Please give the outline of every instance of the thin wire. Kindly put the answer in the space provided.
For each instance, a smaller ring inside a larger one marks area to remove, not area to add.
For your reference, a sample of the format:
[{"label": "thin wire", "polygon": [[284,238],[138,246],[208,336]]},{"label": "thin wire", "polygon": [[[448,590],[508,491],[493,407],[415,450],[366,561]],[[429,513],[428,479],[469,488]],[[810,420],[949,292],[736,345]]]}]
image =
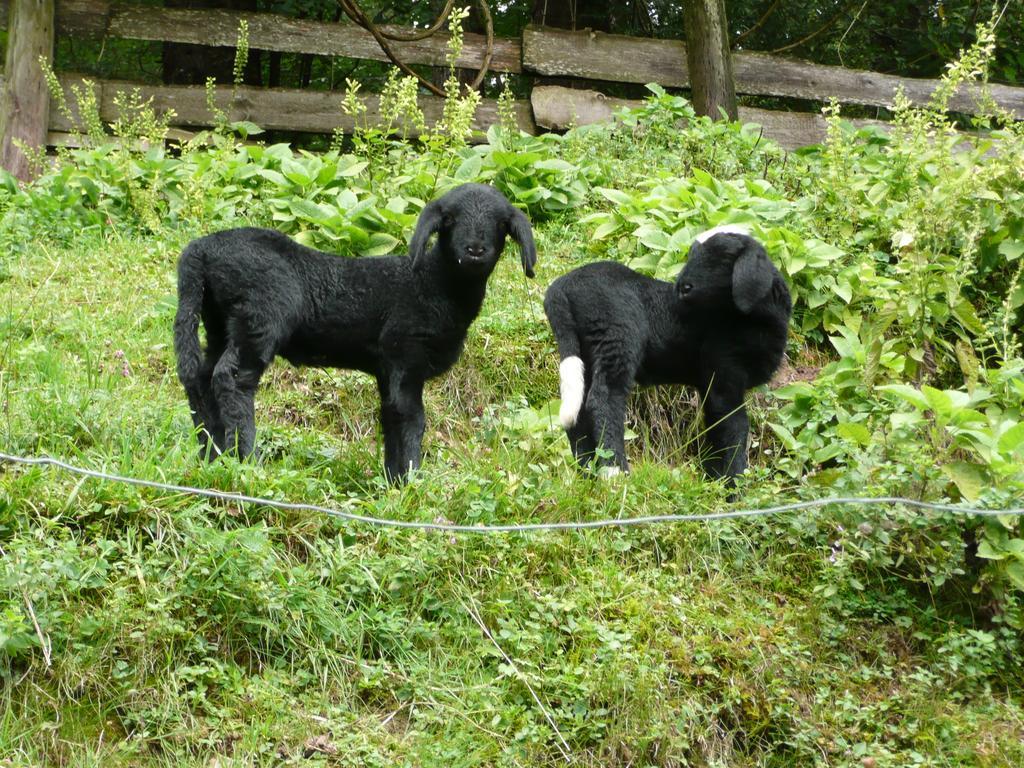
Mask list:
[{"label": "thin wire", "polygon": [[919,509],[965,515],[992,516],[1024,516],[1024,507],[989,509],[923,501],[899,497],[833,497],[796,502],[769,507],[731,510],[697,514],[670,514],[567,522],[473,525],[399,520],[365,515],[313,504],[271,500],[238,493],[186,486],[111,474],[76,466],[50,456],[24,457],[0,452],[0,461],[29,465],[57,467],[72,473],[101,480],[235,502],[254,504],[278,509],[315,512],[357,523],[396,528],[479,534],[566,530],[578,530],[645,525],[674,522],[695,522],[774,515],[785,512],[818,508],[833,505],[862,506],[872,505],[903,506]]}]

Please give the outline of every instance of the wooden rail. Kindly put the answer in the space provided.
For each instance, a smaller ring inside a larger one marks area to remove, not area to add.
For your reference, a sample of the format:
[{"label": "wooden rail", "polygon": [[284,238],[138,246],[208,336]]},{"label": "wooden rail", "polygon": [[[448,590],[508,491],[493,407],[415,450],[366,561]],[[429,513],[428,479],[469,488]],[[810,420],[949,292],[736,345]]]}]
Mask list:
[{"label": "wooden rail", "polygon": [[[235,47],[241,20],[248,23],[250,48],[290,53],[303,53],[384,61],[389,61],[370,33],[351,23],[332,23],[292,18],[277,14],[245,12],[217,9],[183,9],[96,0],[59,0],[57,4],[57,32],[66,36],[95,38],[108,36],[127,39]],[[436,66],[446,65],[447,33],[439,32],[430,38],[409,43],[395,42],[392,46],[397,55],[409,63]],[[496,38],[490,69],[499,72],[517,73],[521,71],[521,44],[516,40]],[[477,68],[485,52],[486,38],[482,34],[464,33],[464,48],[457,64],[464,68]],[[0,27],[4,26],[8,0],[0,0]],[[398,32],[410,32],[406,28],[384,25],[382,29]]]},{"label": "wooden rail", "polygon": [[[519,40],[495,39],[491,71],[538,76],[530,100],[517,103],[517,117],[523,130],[556,129],[609,115],[613,104],[630,104],[589,91],[552,90],[544,85],[543,76],[558,76],[599,82],[652,83],[683,88],[690,85],[683,42],[528,26]],[[387,61],[371,34],[353,24],[317,22],[271,14],[212,9],[176,9],[107,0],[37,0],[57,5],[53,24],[58,35],[93,38],[108,37],[234,47],[240,22],[247,21],[251,49]],[[739,51],[732,58],[737,93],[826,101],[831,98],[847,103],[890,108],[899,87],[913,103],[924,104],[939,81],[899,77]],[[338,93],[311,90],[243,88],[233,90],[222,84],[218,105],[233,119],[247,119],[265,128],[315,132],[352,129],[351,120],[340,111]],[[825,124],[819,114],[740,108],[741,120],[761,123],[765,135],[790,148],[823,140]],[[138,85],[144,97],[152,96],[157,109],[175,109],[175,126],[203,126],[211,122],[203,87]],[[440,33],[421,41],[393,44],[397,54],[410,64],[444,66],[448,36]],[[992,84],[989,91],[995,102],[1019,119],[1024,119],[1024,88]],[[483,57],[486,43],[484,36],[466,33],[459,67],[475,69]],[[114,120],[113,93],[137,86],[131,82],[98,82],[102,119]],[[964,86],[951,100],[951,109],[969,113],[977,110],[977,90]],[[496,103],[484,99],[474,127],[483,129],[496,120]],[[429,122],[441,113],[441,101],[435,97],[420,96],[420,102]],[[68,130],[65,119],[51,109],[48,126],[53,131]],[[24,0],[0,0],[0,28],[7,25],[10,4]],[[376,100],[370,96],[368,118],[375,119]],[[65,74],[61,79],[67,86],[75,77]]]},{"label": "wooden rail", "polygon": [[[586,31],[574,31],[527,27],[523,33],[523,70],[540,74],[625,83],[658,83],[665,86],[689,87],[685,48],[681,41],[639,38]],[[891,108],[896,89],[902,87],[910,101],[923,105],[938,84],[938,80],[899,77],[861,70],[855,70],[756,53],[739,52],[732,54],[736,91],[745,94],[789,97],[820,101],[834,97],[844,103]],[[989,89],[997,104],[1013,112],[1018,119],[1024,119],[1024,88],[993,84]],[[968,113],[977,109],[977,89],[963,87],[950,102],[951,109]]]},{"label": "wooden rail", "polygon": [[[353,24],[318,22],[270,14],[211,9],[176,9],[100,0],[58,0],[56,25],[58,33],[73,36],[101,36],[234,47],[240,20],[248,21],[250,48],[387,61],[371,34]],[[491,69],[496,72],[525,73],[624,83],[656,83],[672,87],[689,87],[685,45],[682,41],[641,38],[583,30],[573,31],[528,25],[520,40],[495,38]],[[732,54],[737,91],[744,94],[789,97],[819,101],[834,97],[844,103],[891,108],[896,87],[902,87],[912,102],[923,105],[939,82],[933,79],[906,78],[742,51]],[[448,35],[440,33],[426,40],[393,44],[397,54],[409,63],[436,66],[444,65]],[[989,87],[995,102],[1024,120],[1024,88],[994,84]],[[457,65],[470,69],[478,66],[485,48],[485,36],[466,32],[464,49]],[[951,108],[969,113],[976,109],[976,91],[965,88],[952,99]],[[0,0],[0,27],[5,25],[9,0]],[[410,31],[397,27],[384,27],[396,31]]]},{"label": "wooden rail", "polygon": [[[350,133],[355,125],[353,119],[341,111],[341,96],[338,92],[280,88],[272,89],[244,86],[233,88],[229,86],[216,89],[215,103],[232,121],[249,120],[262,128],[317,133],[332,133],[337,127]],[[96,97],[101,119],[110,123],[119,116],[114,100],[117,93],[137,89],[143,99],[152,99],[152,106],[159,114],[173,108],[176,116],[172,123],[177,126],[198,127],[209,126],[214,118],[207,107],[205,86],[154,86],[115,80],[89,80]],[[474,130],[483,131],[498,120],[497,99],[481,99],[473,125]],[[419,104],[430,126],[441,117],[444,99],[430,95],[420,95]],[[523,100],[516,102],[516,116],[521,129],[530,133],[536,133],[529,102]],[[83,88],[87,77],[62,73],[59,77],[68,104],[74,108],[75,101],[71,88],[74,83]],[[51,105],[50,131],[70,132],[76,127]],[[368,110],[362,118],[372,125],[381,122],[377,95],[367,95],[364,99]],[[409,125],[407,135],[415,137],[419,133]]]}]

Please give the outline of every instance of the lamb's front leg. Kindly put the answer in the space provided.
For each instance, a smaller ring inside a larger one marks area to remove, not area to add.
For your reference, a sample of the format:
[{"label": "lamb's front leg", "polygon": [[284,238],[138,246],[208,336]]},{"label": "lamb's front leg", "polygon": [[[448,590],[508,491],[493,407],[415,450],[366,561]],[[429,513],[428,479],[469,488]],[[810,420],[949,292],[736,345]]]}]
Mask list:
[{"label": "lamb's front leg", "polygon": [[213,370],[210,389],[215,393],[217,409],[222,420],[223,434],[223,443],[221,447],[224,452],[236,452],[239,459],[247,459],[256,456],[254,399],[259,382],[267,363],[251,354],[248,350],[240,350],[239,345],[231,340]]},{"label": "lamb's front leg", "polygon": [[713,478],[726,477],[731,485],[735,476],[742,473],[747,465],[747,439],[749,428],[749,420],[744,404],[744,390],[733,387],[716,386],[713,382],[704,398],[703,406],[706,443],[703,464],[708,475]]},{"label": "lamb's front leg", "polygon": [[390,483],[401,483],[409,471],[420,467],[422,439],[425,427],[425,414],[422,400],[423,380],[400,371],[394,371],[379,376],[377,381],[381,397],[381,421],[384,438],[385,466],[385,475]]}]

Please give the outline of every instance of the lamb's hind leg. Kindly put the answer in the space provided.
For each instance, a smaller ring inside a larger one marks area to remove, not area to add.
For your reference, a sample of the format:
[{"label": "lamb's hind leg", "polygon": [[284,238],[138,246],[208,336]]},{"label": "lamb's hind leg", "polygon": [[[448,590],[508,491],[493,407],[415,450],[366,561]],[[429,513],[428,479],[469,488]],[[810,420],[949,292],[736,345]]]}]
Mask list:
[{"label": "lamb's hind leg", "polygon": [[214,459],[224,448],[224,431],[213,389],[212,377],[214,368],[219,355],[215,357],[208,353],[199,372],[199,377],[194,391],[189,391],[188,398],[192,417],[200,445],[200,457],[210,460]]},{"label": "lamb's hind leg", "polygon": [[609,335],[594,356],[592,378],[586,399],[585,407],[591,417],[592,433],[600,446],[606,453],[598,456],[598,465],[616,467],[625,472],[629,471],[624,439],[625,433],[626,403],[634,382],[639,363],[639,352],[625,336]]},{"label": "lamb's hind leg", "polygon": [[584,405],[580,410],[575,423],[571,426],[565,428],[574,457],[582,468],[586,468],[593,459],[597,449],[597,441],[594,434],[592,416]]},{"label": "lamb's hind leg", "polygon": [[598,454],[597,461],[598,466],[616,466],[624,472],[629,471],[624,442],[626,406],[629,389],[616,382],[611,384],[596,374],[587,398],[586,409],[591,418],[592,432],[599,446],[605,451],[605,455]]},{"label": "lamb's hind leg", "polygon": [[224,428],[213,387],[213,374],[216,364],[225,350],[223,339],[208,332],[208,340],[202,364],[193,390],[189,391],[188,395],[191,413],[200,445],[200,457],[213,461],[225,448]]}]

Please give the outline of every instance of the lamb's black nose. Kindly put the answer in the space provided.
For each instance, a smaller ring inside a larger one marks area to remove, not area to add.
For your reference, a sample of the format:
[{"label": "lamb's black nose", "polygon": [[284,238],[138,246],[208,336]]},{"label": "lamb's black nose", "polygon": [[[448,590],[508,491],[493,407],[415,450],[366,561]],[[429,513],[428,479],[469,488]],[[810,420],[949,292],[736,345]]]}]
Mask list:
[{"label": "lamb's black nose", "polygon": [[475,258],[483,257],[485,250],[483,246],[478,245],[476,246],[467,246],[466,249],[467,254]]}]

